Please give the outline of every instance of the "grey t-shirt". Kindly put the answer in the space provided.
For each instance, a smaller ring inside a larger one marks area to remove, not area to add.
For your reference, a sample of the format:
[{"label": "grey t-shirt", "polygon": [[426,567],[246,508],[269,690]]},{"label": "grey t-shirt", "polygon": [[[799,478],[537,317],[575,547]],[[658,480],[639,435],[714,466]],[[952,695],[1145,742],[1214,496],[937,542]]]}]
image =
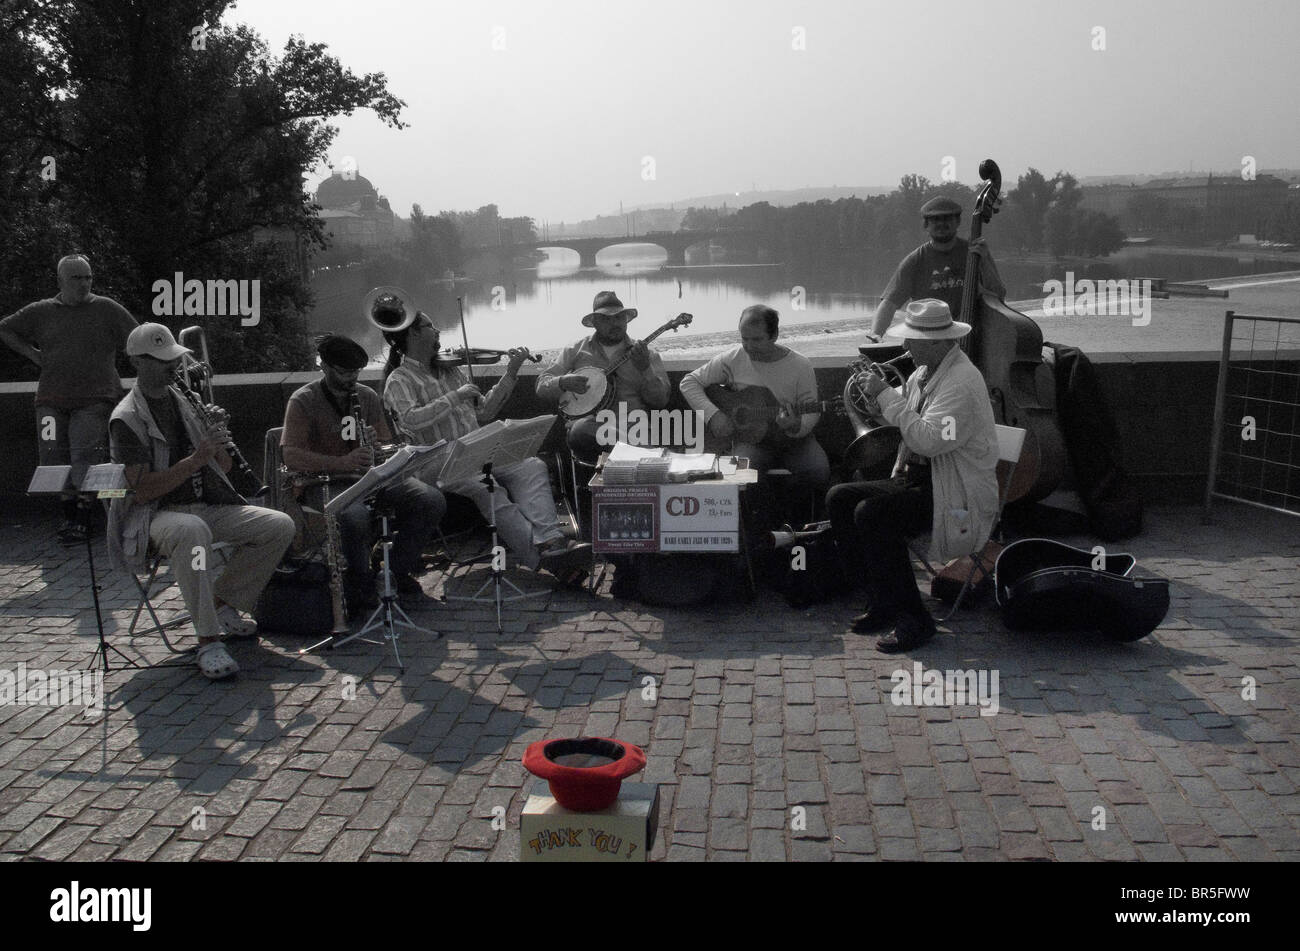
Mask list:
[{"label": "grey t-shirt", "polygon": [[86,303],[73,306],[64,304],[56,297],[29,304],[0,322],[0,328],[13,332],[41,352],[41,370],[35,402],[65,409],[78,409],[102,401],[117,402],[122,396],[122,386],[115,364],[116,353],[124,349],[126,339],[138,324],[128,311],[112,299],[92,294]]}]

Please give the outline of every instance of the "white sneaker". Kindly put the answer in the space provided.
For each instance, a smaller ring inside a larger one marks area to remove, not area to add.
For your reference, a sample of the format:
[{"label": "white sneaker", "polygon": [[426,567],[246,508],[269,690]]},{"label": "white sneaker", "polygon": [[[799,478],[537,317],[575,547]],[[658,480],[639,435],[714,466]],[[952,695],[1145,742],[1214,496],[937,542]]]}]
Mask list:
[{"label": "white sneaker", "polygon": [[244,617],[239,611],[227,604],[222,604],[216,611],[217,618],[227,637],[237,639],[255,637],[257,632],[257,626],[255,622]]}]

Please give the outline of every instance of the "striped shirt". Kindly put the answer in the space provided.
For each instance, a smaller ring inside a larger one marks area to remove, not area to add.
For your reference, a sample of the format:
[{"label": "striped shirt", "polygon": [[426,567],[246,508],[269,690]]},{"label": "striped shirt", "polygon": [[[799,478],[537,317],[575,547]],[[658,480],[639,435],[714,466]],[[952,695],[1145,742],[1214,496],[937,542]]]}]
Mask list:
[{"label": "striped shirt", "polygon": [[436,373],[403,355],[402,361],[385,383],[383,400],[402,432],[412,444],[431,445],[445,438],[449,442],[476,430],[499,413],[513,391],[516,381],[507,374],[488,392],[477,410],[472,402],[466,400],[456,391],[468,381],[457,366],[442,367]]}]

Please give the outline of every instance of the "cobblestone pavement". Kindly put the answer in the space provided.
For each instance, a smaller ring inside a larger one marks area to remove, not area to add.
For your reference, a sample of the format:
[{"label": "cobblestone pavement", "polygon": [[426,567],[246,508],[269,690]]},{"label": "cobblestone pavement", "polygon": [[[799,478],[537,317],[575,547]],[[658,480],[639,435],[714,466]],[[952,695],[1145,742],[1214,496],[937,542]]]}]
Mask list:
[{"label": "cobblestone pavement", "polygon": [[[697,611],[665,610],[570,591],[506,607],[506,634],[498,638],[489,610],[438,605],[415,616],[447,636],[404,638],[407,671],[400,675],[385,648],[361,644],[304,658],[288,638],[239,643],[232,649],[244,671],[235,682],[210,684],[191,667],[111,672],[107,714],[88,717],[77,707],[0,706],[0,857],[42,859],[517,860],[525,745],[542,736],[612,735],[643,746],[649,762],[641,779],[662,784],[660,832],[651,857],[670,860],[985,859],[1293,859],[1300,855],[1300,674],[1296,663],[1300,588],[1300,535],[1295,520],[1223,502],[1207,527],[1192,508],[1162,508],[1148,513],[1148,533],[1128,544],[1142,570],[1172,578],[1173,607],[1155,635],[1125,646],[1091,636],[1013,636],[987,605],[969,611],[915,654],[895,659],[875,652],[873,639],[843,633],[858,605],[848,599],[797,612],[768,592],[754,604],[711,604]],[[52,542],[52,524],[9,521],[0,553],[0,668],[84,669],[96,642],[84,553]],[[919,661],[928,669],[981,669],[999,672],[999,711],[982,717],[978,706],[895,706],[890,675]],[[109,574],[103,594],[114,642],[133,656],[166,657],[156,639],[125,639],[132,606],[128,580]],[[807,828],[791,830],[795,806],[803,806]],[[507,809],[506,830],[492,828],[497,805]],[[655,677],[655,702],[644,700],[645,677]],[[481,573],[453,582],[472,591]]]}]

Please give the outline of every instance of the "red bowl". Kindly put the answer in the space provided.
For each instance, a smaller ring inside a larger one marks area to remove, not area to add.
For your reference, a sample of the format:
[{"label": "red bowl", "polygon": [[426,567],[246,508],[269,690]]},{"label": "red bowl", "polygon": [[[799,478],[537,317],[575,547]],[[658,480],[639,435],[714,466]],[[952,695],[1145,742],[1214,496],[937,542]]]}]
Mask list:
[{"label": "red bowl", "polygon": [[590,812],[606,808],[616,800],[623,780],[644,768],[646,761],[644,752],[638,747],[609,738],[587,737],[572,739],[542,740],[529,745],[523,758],[523,765],[531,773],[546,780],[553,796],[564,808],[577,812]]}]

